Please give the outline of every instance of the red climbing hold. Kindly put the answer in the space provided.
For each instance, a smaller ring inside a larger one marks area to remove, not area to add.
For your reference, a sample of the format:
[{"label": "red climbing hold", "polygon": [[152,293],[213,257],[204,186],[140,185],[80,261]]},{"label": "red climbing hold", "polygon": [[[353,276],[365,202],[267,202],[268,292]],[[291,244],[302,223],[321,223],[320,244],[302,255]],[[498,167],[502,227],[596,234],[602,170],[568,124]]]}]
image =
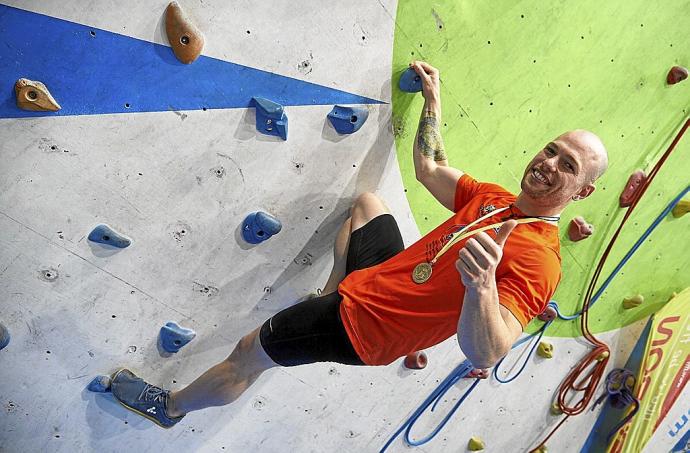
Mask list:
[{"label": "red climbing hold", "polygon": [[469,378],[484,379],[488,378],[490,374],[489,369],[482,369],[474,368],[464,377]]},{"label": "red climbing hold", "polygon": [[672,85],[678,83],[684,80],[688,77],[688,69],[684,67],[679,66],[672,67],[667,76],[667,84]]},{"label": "red climbing hold", "polygon": [[621,208],[627,207],[631,206],[637,195],[638,189],[647,181],[647,176],[643,170],[637,170],[631,175],[626,183],[624,188],[620,196],[619,200],[619,204]]},{"label": "red climbing hold", "polygon": [[571,241],[576,242],[585,239],[590,236],[593,232],[593,226],[585,221],[583,217],[577,216],[571,220],[568,231],[568,236]]},{"label": "red climbing hold", "polygon": [[557,316],[557,311],[555,307],[553,305],[549,304],[537,317],[542,321],[546,322],[554,320]]},{"label": "red climbing hold", "polygon": [[428,362],[427,355],[422,351],[417,351],[407,355],[404,362],[405,367],[409,369],[421,369],[425,368]]}]

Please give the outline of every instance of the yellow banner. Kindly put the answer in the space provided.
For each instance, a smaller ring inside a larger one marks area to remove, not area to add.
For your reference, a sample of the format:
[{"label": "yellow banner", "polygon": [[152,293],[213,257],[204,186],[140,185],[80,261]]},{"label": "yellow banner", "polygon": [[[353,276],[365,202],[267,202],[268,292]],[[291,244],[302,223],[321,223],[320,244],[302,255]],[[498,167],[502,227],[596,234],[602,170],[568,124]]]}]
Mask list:
[{"label": "yellow banner", "polygon": [[[637,375],[635,395],[640,402],[639,410],[632,420],[613,437],[607,452],[612,453],[641,451],[663,419],[681,394],[690,376],[690,288],[687,288],[667,303],[654,316],[641,367]],[[672,437],[683,433],[667,433]]]}]

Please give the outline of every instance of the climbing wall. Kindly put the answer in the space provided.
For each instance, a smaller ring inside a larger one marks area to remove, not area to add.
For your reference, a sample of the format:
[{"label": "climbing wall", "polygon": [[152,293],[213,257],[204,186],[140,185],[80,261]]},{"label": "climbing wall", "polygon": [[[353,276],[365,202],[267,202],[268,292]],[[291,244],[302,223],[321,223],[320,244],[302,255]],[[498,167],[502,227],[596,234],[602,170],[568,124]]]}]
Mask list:
[{"label": "climbing wall", "polygon": [[[535,2],[478,5],[474,2],[351,2],[266,2],[201,0],[180,2],[207,38],[202,56],[189,66],[176,62],[163,30],[166,2],[4,1],[0,8],[0,28],[3,34],[0,115],[0,320],[13,336],[0,355],[0,451],[230,451],[378,451],[412,411],[463,358],[454,338],[428,351],[430,363],[426,370],[409,371],[398,362],[386,367],[363,368],[329,364],[270,370],[233,405],[192,414],[168,432],[124,409],[110,397],[85,390],[92,377],[125,366],[160,385],[177,389],[226,356],[241,337],[273,314],[324,284],[332,263],[331,244],[354,196],[373,190],[390,205],[408,245],[447,216],[412,178],[411,142],[421,104],[420,96],[398,93],[393,85],[409,59],[423,57],[442,69],[446,142],[453,164],[481,179],[500,181],[513,191],[530,154],[563,130],[583,126],[601,134],[610,151],[612,166],[597,194],[563,215],[583,215],[595,224],[596,234],[584,244],[563,243],[565,277],[558,302],[574,311],[597,256],[622,213],[615,207],[619,188],[634,168],[648,168],[665,148],[688,107],[688,82],[669,88],[663,82],[669,66],[690,64],[682,48],[690,30],[680,1],[651,16],[644,5],[600,11],[592,3],[582,7],[544,7]],[[569,323],[555,323],[547,334],[556,348],[553,360],[513,352],[503,369],[517,371],[520,359],[528,359],[527,370],[508,386],[484,380],[436,438],[416,451],[464,451],[470,435],[483,437],[487,451],[527,451],[558,419],[547,413],[555,387],[587,348],[575,339],[576,331]],[[600,303],[605,317],[621,320],[601,326],[601,338],[613,345],[613,364],[623,364],[650,310],[670,292],[690,284],[682,270],[688,259],[674,244],[687,228],[687,221],[666,222],[619,282]],[[629,244],[672,196],[687,185],[687,141],[682,143],[648,195],[633,228],[620,241]],[[44,82],[63,109],[53,114],[23,112],[15,108],[13,84],[20,77]],[[252,96],[262,96],[282,103],[289,120],[288,141],[256,133]],[[259,209],[277,216],[283,230],[265,242],[251,247],[240,238],[244,216]],[[553,451],[579,451],[598,412],[589,412],[569,422],[549,444]],[[338,135],[325,117],[337,103],[367,108],[368,120],[355,135]],[[196,330],[197,337],[174,356],[161,352],[156,342],[160,326],[171,320]],[[104,222],[133,239],[129,248],[111,251],[86,240],[90,230]],[[433,414],[423,417],[412,433],[414,438],[429,434],[471,382],[456,383]],[[617,313],[619,300],[630,292],[642,292],[653,302],[634,313]],[[409,451],[398,438],[388,451]],[[654,269],[658,286],[640,268]]]}]

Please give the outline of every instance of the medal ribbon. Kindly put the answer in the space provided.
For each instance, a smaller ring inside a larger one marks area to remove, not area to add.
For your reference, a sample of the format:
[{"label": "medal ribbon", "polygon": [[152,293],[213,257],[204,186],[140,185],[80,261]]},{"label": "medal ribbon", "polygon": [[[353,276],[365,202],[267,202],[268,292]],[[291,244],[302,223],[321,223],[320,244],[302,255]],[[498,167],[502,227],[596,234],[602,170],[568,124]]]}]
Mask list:
[{"label": "medal ribbon", "polygon": [[[510,208],[510,205],[503,208],[495,210],[479,218],[452,235],[450,239],[429,263],[432,265],[436,263],[438,259],[452,247],[456,243],[464,239],[490,229],[502,226],[506,222],[501,222],[478,228],[475,230],[467,231],[473,226],[494,215],[502,212]],[[518,224],[522,224],[531,223],[544,220],[537,218],[525,218],[516,220]]]}]

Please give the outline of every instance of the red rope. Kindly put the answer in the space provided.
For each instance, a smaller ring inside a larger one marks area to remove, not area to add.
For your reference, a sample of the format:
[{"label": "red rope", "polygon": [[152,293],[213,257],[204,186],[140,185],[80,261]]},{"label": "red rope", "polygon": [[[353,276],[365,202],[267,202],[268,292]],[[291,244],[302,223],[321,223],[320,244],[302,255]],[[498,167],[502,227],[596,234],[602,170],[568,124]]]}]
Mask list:
[{"label": "red rope", "polygon": [[[596,338],[588,328],[589,310],[592,296],[605,262],[622,229],[645,192],[690,125],[690,119],[687,119],[667,150],[650,172],[646,180],[636,192],[632,203],[611,239],[596,268],[583,301],[580,320],[580,325],[584,336],[594,347],[569,373],[562,382],[558,390],[557,402],[560,409],[566,415],[537,447],[530,452],[535,452],[545,444],[569,417],[582,413],[588,406],[605,371],[609,358],[610,352],[608,346]],[[582,393],[581,398],[570,405],[566,401],[567,396],[572,393]]]}]

